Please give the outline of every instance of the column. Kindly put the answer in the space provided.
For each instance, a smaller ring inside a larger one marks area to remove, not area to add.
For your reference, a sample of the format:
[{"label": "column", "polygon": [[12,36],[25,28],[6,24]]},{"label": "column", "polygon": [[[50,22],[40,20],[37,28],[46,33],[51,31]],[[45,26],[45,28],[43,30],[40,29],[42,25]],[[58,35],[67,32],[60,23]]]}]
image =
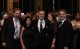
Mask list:
[{"label": "column", "polygon": [[13,11],[13,0],[7,0],[7,9],[8,13]]},{"label": "column", "polygon": [[36,11],[40,9],[43,9],[43,0],[34,0],[35,2],[35,9]]}]

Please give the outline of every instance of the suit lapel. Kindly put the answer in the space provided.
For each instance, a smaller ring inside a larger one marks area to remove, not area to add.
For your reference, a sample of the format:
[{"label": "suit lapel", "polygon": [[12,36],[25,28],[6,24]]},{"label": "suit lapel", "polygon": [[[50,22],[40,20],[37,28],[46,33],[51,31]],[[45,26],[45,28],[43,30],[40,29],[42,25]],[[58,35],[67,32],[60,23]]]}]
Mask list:
[{"label": "suit lapel", "polygon": [[[10,20],[10,24],[15,31],[14,21],[13,20],[13,16]],[[20,29],[21,31],[21,27],[20,25]],[[20,24],[21,26],[21,23]]]},{"label": "suit lapel", "polygon": [[13,18],[11,18],[11,24],[13,28],[14,32],[15,32],[14,21],[13,23]]},{"label": "suit lapel", "polygon": [[38,19],[36,23],[36,28],[38,32],[40,32],[38,28]]},{"label": "suit lapel", "polygon": [[67,20],[63,21],[65,22],[60,26],[60,28],[64,26],[65,25]]}]

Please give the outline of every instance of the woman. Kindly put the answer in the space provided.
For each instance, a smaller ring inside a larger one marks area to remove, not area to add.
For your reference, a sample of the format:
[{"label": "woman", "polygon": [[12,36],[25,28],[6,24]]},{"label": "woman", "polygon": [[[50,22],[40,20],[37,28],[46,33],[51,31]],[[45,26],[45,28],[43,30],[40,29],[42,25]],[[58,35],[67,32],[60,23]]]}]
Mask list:
[{"label": "woman", "polygon": [[54,33],[56,33],[58,27],[56,17],[53,13],[48,13],[48,17],[47,17],[49,24],[50,27],[54,28]]},{"label": "woman", "polygon": [[50,43],[49,47],[53,49],[54,47],[55,49],[55,34],[57,31],[58,26],[57,28],[57,22],[55,17],[56,16],[52,14],[54,13],[48,13],[48,17],[47,17],[49,24],[48,22],[49,26],[48,28],[51,28],[47,30],[51,31],[48,33],[50,33],[49,36],[54,36],[49,38],[51,38],[52,39],[47,41]]},{"label": "woman", "polygon": [[80,49],[80,14],[78,12],[74,20],[72,21],[71,21],[73,28],[74,33],[73,44],[73,49]]},{"label": "woman", "polygon": [[30,17],[26,17],[25,20],[24,24],[25,23],[24,27],[22,27],[22,31],[20,35],[20,39],[22,47],[22,49],[32,49],[33,47],[33,41],[34,31],[32,25],[32,19]]}]

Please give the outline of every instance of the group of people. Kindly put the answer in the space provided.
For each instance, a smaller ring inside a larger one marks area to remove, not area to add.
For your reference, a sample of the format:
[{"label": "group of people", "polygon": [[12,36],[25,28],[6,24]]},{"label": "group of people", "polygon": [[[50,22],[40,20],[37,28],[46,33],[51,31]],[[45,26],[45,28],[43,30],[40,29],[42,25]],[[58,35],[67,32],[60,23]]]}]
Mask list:
[{"label": "group of people", "polygon": [[79,34],[80,30],[80,21],[79,17],[80,18],[79,16],[74,19],[75,20],[70,21],[69,17],[68,16],[67,11],[63,9],[59,10],[57,15],[52,13],[48,13],[46,17],[46,15],[44,10],[39,10],[37,13],[36,18],[31,16],[25,16],[24,18],[24,13],[21,17],[21,10],[19,8],[15,8],[13,11],[12,15],[8,16],[7,14],[7,17],[3,18],[0,18],[0,37],[1,35],[0,40],[0,46],[1,48],[10,49],[79,49],[79,44],[80,44],[79,40],[80,32]]}]

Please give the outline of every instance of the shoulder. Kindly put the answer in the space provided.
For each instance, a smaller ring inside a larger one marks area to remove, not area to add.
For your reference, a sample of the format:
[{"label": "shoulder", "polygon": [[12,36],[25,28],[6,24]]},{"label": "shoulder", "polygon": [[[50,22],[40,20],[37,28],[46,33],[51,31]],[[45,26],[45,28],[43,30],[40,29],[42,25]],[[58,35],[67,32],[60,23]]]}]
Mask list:
[{"label": "shoulder", "polygon": [[9,17],[5,19],[5,21],[9,21],[13,20],[13,17]]}]

